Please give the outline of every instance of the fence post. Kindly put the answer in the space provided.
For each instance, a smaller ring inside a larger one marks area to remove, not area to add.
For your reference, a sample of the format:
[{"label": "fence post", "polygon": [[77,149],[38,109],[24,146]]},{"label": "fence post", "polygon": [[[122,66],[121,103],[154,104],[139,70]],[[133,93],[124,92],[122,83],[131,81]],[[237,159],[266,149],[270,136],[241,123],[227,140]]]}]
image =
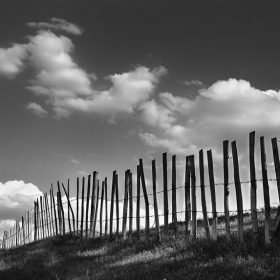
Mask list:
[{"label": "fence post", "polygon": [[196,181],[195,170],[195,166],[194,155],[191,155],[190,157],[189,155],[191,174],[191,184],[192,202],[192,236],[195,240],[196,239],[197,231],[197,215],[196,196]]},{"label": "fence post", "polygon": [[83,177],[82,184],[82,202],[81,217],[81,228],[80,237],[82,240],[83,236],[83,226],[84,210],[84,189],[85,181],[85,177]]},{"label": "fence post", "polygon": [[77,237],[79,234],[79,178],[77,178],[77,194],[76,209],[76,223],[77,233]]},{"label": "fence post", "polygon": [[172,214],[174,226],[174,233],[176,240],[178,237],[178,232],[177,217],[177,213],[176,196],[176,155],[173,155],[172,158]]},{"label": "fence post", "polygon": [[268,244],[270,243],[270,204],[269,187],[267,173],[266,157],[265,150],[264,136],[260,137],[261,160],[262,171],[263,185],[264,202],[265,210],[265,243]]},{"label": "fence post", "polygon": [[37,213],[37,208],[35,200],[34,202],[34,241],[37,241],[37,217],[36,219]]},{"label": "fence post", "polygon": [[[55,223],[56,235],[58,235],[58,228],[57,221],[56,208],[54,195],[53,191],[53,187],[51,183],[51,195],[53,203],[53,205],[54,219]],[[58,209],[58,205],[57,203],[57,207]]]},{"label": "fence post", "polygon": [[85,227],[86,233],[86,238],[88,238],[88,219],[89,205],[90,189],[90,187],[91,175],[88,175],[88,183],[87,192],[86,211],[86,223]]},{"label": "fence post", "polygon": [[137,239],[140,239],[140,172],[141,174],[140,169],[140,165],[137,165],[137,197],[136,214],[136,221],[137,235]]},{"label": "fence post", "polygon": [[42,236],[43,240],[45,238],[44,225],[44,214],[43,209],[42,196],[40,196],[40,200],[41,214],[41,218],[42,232],[43,238]]},{"label": "fence post", "polygon": [[132,226],[133,220],[133,194],[132,177],[132,172],[130,172],[129,175],[129,240],[132,241],[132,230],[133,224]]},{"label": "fence post", "polygon": [[209,223],[207,213],[207,209],[205,191],[204,172],[204,162],[203,151],[202,148],[199,152],[199,158],[200,176],[201,194],[201,199],[203,214],[204,225],[207,239],[208,238],[209,240],[210,238]]},{"label": "fence post", "polygon": [[104,192],[104,181],[102,181],[102,189],[101,196],[100,211],[100,237],[102,237],[102,220],[103,208]]},{"label": "fence post", "polygon": [[116,171],[113,171],[112,182],[111,197],[110,214],[110,228],[109,237],[112,238],[113,232],[113,221],[114,205],[114,195],[115,189]]},{"label": "fence post", "polygon": [[46,214],[46,220],[47,234],[48,238],[50,236],[50,232],[49,219],[49,212],[48,207],[47,192],[44,196],[45,206],[46,212],[45,210]]},{"label": "fence post", "polygon": [[115,241],[118,242],[119,240],[119,200],[118,183],[118,174],[116,174],[115,177],[115,187],[116,203],[116,232]]},{"label": "fence post", "polygon": [[237,151],[236,141],[232,141],[234,142],[231,142],[232,148],[233,164],[234,170],[234,177],[236,193],[237,204],[238,218],[238,234],[240,242],[243,243],[243,204],[241,186],[239,172],[238,154]]},{"label": "fence post", "polygon": [[108,209],[107,205],[108,207],[107,201],[108,203],[107,192],[107,176],[105,179],[105,237],[107,237],[108,233]]},{"label": "fence post", "polygon": [[274,164],[276,176],[279,200],[280,202],[280,168],[279,155],[278,151],[277,138],[273,138],[272,140],[271,138],[273,152]]},{"label": "fence post", "polygon": [[125,239],[126,239],[126,234],[127,218],[128,200],[128,194],[129,176],[130,170],[126,170],[125,175],[125,181],[124,194],[123,211],[123,215],[122,232],[122,238]]},{"label": "fence post", "polygon": [[229,242],[230,239],[230,227],[229,208],[229,186],[228,188],[229,180],[228,166],[229,150],[229,142],[230,141],[227,140],[223,141],[223,158],[224,178],[224,203],[225,221],[226,237]]},{"label": "fence post", "polygon": [[61,194],[59,181],[57,181],[58,189],[59,193],[60,207],[62,208],[60,208],[62,215],[63,231],[63,235],[65,235],[65,218],[63,205],[62,201],[62,197]]},{"label": "fence post", "polygon": [[154,205],[155,221],[157,237],[158,240],[161,241],[160,228],[159,224],[158,207],[157,200],[156,183],[156,164],[154,159],[152,162],[152,173],[153,191]]},{"label": "fence post", "polygon": [[256,180],[255,163],[255,158],[254,154],[255,148],[255,131],[254,131],[249,134],[249,153],[250,171],[251,191],[251,211],[252,227],[255,240],[258,236],[258,231],[257,212],[257,184]]},{"label": "fence post", "polygon": [[213,234],[214,240],[217,240],[217,226],[218,220],[216,206],[216,193],[215,189],[214,172],[213,166],[212,151],[210,150],[207,151],[208,166],[209,178],[210,186],[211,198],[212,206],[213,224]]},{"label": "fence post", "polygon": [[149,206],[148,195],[147,195],[145,179],[144,172],[143,164],[142,159],[139,159],[140,171],[140,175],[142,186],[144,196],[146,213],[146,219],[145,228],[146,236],[146,240],[149,240]]},{"label": "fence post", "polygon": [[186,236],[189,236],[190,234],[191,222],[191,207],[190,194],[191,196],[190,189],[190,178],[191,174],[190,165],[190,159],[187,155],[186,157],[185,170],[185,232]]},{"label": "fence post", "polygon": [[96,201],[96,205],[94,217],[93,230],[93,237],[95,237],[96,226],[97,220],[98,209],[99,199],[99,179],[97,182],[97,188]]},{"label": "fence post", "polygon": [[22,227],[23,239],[23,243],[25,246],[25,220],[23,215],[22,218]]},{"label": "fence post", "polygon": [[95,232],[94,223],[95,212],[98,210],[94,207],[96,207],[96,196],[98,181],[98,172],[94,171],[93,174],[93,182],[92,191],[91,208],[90,225],[90,236],[94,237],[94,230]]},{"label": "fence post", "polygon": [[168,226],[169,228],[168,221],[169,210],[168,207],[168,193],[167,176],[167,153],[163,153],[163,159],[162,157],[163,165],[163,196],[164,202],[164,230],[166,235],[168,232]]}]

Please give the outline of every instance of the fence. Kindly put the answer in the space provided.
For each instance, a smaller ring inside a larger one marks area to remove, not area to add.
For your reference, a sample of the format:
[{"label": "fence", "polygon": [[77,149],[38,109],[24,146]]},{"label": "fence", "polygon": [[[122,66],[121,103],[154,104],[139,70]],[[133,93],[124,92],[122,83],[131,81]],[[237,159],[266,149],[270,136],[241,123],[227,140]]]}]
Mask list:
[{"label": "fence", "polygon": [[[148,240],[152,234],[159,240],[170,231],[169,215],[172,215],[172,231],[176,239],[179,234],[179,223],[176,216],[180,213],[184,213],[183,233],[192,238],[197,238],[197,230],[198,216],[196,191],[199,187],[201,191],[201,201],[203,220],[203,225],[207,239],[212,238],[216,240],[218,235],[218,214],[224,214],[226,239],[230,240],[231,234],[230,212],[237,212],[237,233],[239,241],[243,243],[244,221],[244,213],[242,191],[241,184],[250,184],[250,204],[251,224],[254,237],[258,238],[257,195],[257,181],[262,182],[263,189],[265,218],[264,216],[265,243],[269,244],[279,231],[280,227],[280,207],[271,226],[271,208],[269,190],[269,181],[277,182],[278,196],[280,201],[280,166],[277,142],[276,138],[271,139],[276,179],[268,179],[264,137],[260,137],[261,165],[262,179],[256,179],[255,154],[255,132],[251,132],[249,136],[249,154],[250,180],[244,183],[240,180],[238,155],[236,141],[231,142],[233,166],[234,183],[229,183],[229,140],[223,141],[223,168],[224,182],[217,184],[215,180],[212,155],[212,150],[207,150],[207,159],[209,178],[209,185],[205,186],[204,161],[203,149],[199,151],[199,168],[200,186],[196,185],[195,159],[194,155],[186,156],[185,167],[184,186],[176,187],[176,156],[172,155],[171,174],[171,189],[168,189],[167,170],[167,153],[163,153],[162,161],[163,179],[163,191],[157,191],[156,161],[152,160],[152,182],[153,192],[148,195],[146,185],[142,158],[137,166],[137,179],[136,196],[133,196],[132,171],[125,171],[124,198],[119,200],[118,179],[117,171],[113,172],[112,180],[111,199],[108,198],[107,176],[100,186],[98,178],[98,172],[94,171],[92,175],[88,175],[87,188],[85,183],[86,177],[82,178],[81,191],[82,195],[79,199],[80,187],[80,181],[77,177],[77,195],[76,199],[70,199],[69,188],[69,180],[66,188],[63,183],[57,182],[57,195],[55,196],[52,184],[50,194],[46,193],[34,202],[34,209],[26,211],[20,222],[19,219],[9,231],[4,232],[1,248],[11,248],[56,235],[63,235],[69,232],[80,238],[93,238],[97,236],[103,236],[117,241],[121,238],[131,240],[135,238],[140,239],[140,219],[145,219],[145,238]],[[229,211],[229,185],[235,185],[237,211]],[[224,191],[223,202],[224,212],[217,212],[216,186],[223,186]],[[180,187],[184,189],[185,206],[183,211],[177,211],[177,191]],[[210,187],[212,212],[207,210],[205,187]],[[163,193],[163,215],[159,214],[157,198],[158,193]],[[145,206],[145,216],[140,216],[140,197],[144,198]],[[172,193],[172,210],[169,214],[168,191]],[[120,218],[119,202],[123,203],[123,212],[121,220]],[[67,202],[62,202],[61,185],[65,194]],[[155,227],[150,227],[150,220],[151,216],[154,220]],[[150,204],[154,209],[154,215],[150,215]],[[208,213],[212,213],[211,225],[210,227]],[[163,225],[160,226],[159,216],[163,218]],[[153,204],[149,202],[149,196],[153,197]],[[136,227],[133,228],[133,219],[136,219]],[[136,199],[136,209],[134,205],[133,199]],[[139,195],[142,186],[143,195]],[[120,219],[123,226],[120,230]],[[132,213],[136,210],[136,218]],[[99,223],[99,233],[97,229],[97,223]],[[72,210],[76,204],[76,211]]]}]

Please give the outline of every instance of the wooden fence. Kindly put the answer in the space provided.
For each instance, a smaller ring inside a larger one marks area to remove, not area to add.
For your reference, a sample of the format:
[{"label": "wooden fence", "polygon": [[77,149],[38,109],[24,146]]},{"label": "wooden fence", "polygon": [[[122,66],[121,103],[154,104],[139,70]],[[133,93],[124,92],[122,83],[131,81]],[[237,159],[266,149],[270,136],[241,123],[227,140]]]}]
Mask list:
[{"label": "wooden fence", "polygon": [[[132,172],[128,169],[125,173],[124,194],[124,199],[119,199],[118,173],[114,171],[112,176],[111,199],[109,200],[108,193],[107,176],[101,184],[98,178],[98,172],[94,171],[92,175],[88,175],[86,185],[86,178],[77,179],[77,195],[76,199],[70,199],[69,186],[69,179],[66,188],[63,183],[57,182],[57,191],[55,196],[53,185],[50,190],[34,202],[34,209],[26,211],[24,216],[14,224],[10,230],[4,232],[1,248],[6,249],[22,245],[56,235],[65,235],[67,232],[73,234],[81,239],[85,238],[104,237],[116,240],[130,238],[140,239],[141,235],[140,226],[140,219],[145,218],[145,226],[144,235],[147,240],[154,234],[158,240],[170,232],[168,191],[172,192],[171,210],[172,220],[172,232],[175,238],[179,237],[179,227],[177,219],[177,188],[184,188],[184,211],[184,218],[183,229],[180,233],[193,238],[197,238],[197,201],[196,192],[197,188],[201,188],[201,200],[203,223],[206,238],[217,240],[218,232],[218,218],[216,192],[216,186],[221,184],[224,188],[223,204],[224,208],[225,233],[227,240],[231,239],[231,231],[229,201],[229,185],[234,184],[236,193],[237,215],[237,234],[239,241],[243,243],[244,217],[242,190],[242,183],[250,183],[250,204],[251,224],[254,237],[258,238],[257,197],[257,181],[262,182],[265,214],[264,220],[265,236],[265,243],[269,244],[279,231],[280,227],[280,207],[271,227],[271,208],[269,190],[269,181],[276,181],[280,201],[280,168],[278,148],[276,137],[271,140],[276,178],[268,180],[264,137],[260,137],[260,150],[262,179],[256,179],[255,154],[255,132],[251,132],[249,136],[249,153],[250,181],[241,183],[239,171],[239,162],[236,141],[231,142],[232,159],[233,165],[234,183],[229,183],[229,140],[223,141],[223,166],[224,182],[220,184],[215,183],[212,153],[211,149],[207,151],[207,159],[212,211],[207,211],[206,197],[205,193],[204,154],[203,149],[198,152],[200,186],[196,185],[195,162],[195,155],[185,156],[184,186],[176,187],[176,156],[172,155],[171,170],[171,189],[168,189],[167,170],[167,154],[163,152],[162,161],[162,169],[163,173],[162,190],[157,191],[156,161],[152,160],[152,194],[147,193],[146,183],[142,158],[137,166],[137,175],[136,196],[133,196]],[[160,227],[157,197],[158,193],[163,193],[163,223]],[[144,197],[145,209],[145,217],[140,217],[140,197]],[[150,227],[150,206],[153,204],[155,227]],[[122,227],[120,230],[120,216],[119,203],[123,203]],[[66,202],[62,202],[62,195],[61,186],[65,194]],[[133,217],[133,204],[136,204],[136,217]],[[136,219],[136,230],[133,229],[133,219]],[[209,223],[209,213],[211,213],[211,227]],[[142,185],[143,196],[140,195]],[[76,204],[76,212],[72,209]],[[107,204],[110,200],[110,210]],[[149,201],[149,196],[154,199]]]}]

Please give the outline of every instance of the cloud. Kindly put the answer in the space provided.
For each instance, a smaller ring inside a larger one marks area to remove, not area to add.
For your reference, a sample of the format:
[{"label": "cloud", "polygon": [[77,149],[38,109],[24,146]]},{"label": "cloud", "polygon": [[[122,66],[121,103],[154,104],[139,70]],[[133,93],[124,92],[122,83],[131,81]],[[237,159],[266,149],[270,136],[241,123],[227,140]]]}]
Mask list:
[{"label": "cloud", "polygon": [[37,23],[35,22],[30,22],[26,24],[30,27],[41,29],[49,29],[62,30],[75,35],[80,35],[82,34],[84,30],[79,26],[76,24],[71,23],[66,21],[67,20],[56,18],[51,18],[50,21],[50,23],[42,22]]},{"label": "cloud", "polygon": [[78,170],[78,174],[82,176],[85,176],[89,174],[83,170],[79,171]]},{"label": "cloud", "polygon": [[199,86],[200,87],[204,86],[203,82],[202,82],[198,80],[183,80],[185,81],[181,81],[180,83],[185,85],[187,86],[191,86],[191,85],[195,86]]},{"label": "cloud", "polygon": [[41,105],[40,105],[36,103],[29,103],[26,107],[26,109],[30,111],[36,115],[40,117],[44,117],[48,115],[47,111],[42,108]]},{"label": "cloud", "polygon": [[70,161],[71,162],[75,164],[79,164],[81,162],[72,158]]},{"label": "cloud", "polygon": [[26,58],[27,54],[26,50],[25,45],[15,44],[11,47],[6,49],[2,48],[0,48],[0,74],[9,78],[13,78],[22,70],[24,66],[23,61]]},{"label": "cloud", "polygon": [[26,183],[23,181],[19,181],[13,180],[15,181],[9,181],[5,183],[0,183],[0,220],[14,220],[17,216],[18,220],[24,213],[25,209],[33,209],[34,205],[34,201],[39,197],[44,194],[38,189],[38,187],[31,183]]}]

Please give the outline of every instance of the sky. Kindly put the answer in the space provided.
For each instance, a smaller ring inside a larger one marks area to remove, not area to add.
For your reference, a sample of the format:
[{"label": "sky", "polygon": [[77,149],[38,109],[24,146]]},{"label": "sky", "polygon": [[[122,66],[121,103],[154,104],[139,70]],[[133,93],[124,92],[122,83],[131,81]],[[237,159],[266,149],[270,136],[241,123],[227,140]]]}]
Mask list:
[{"label": "sky", "polygon": [[[33,207],[33,201],[43,193],[49,192],[50,186],[70,179],[70,197],[76,197],[76,179],[98,171],[100,182],[108,176],[109,194],[111,190],[112,171],[117,170],[119,178],[120,197],[123,197],[124,173],[129,168],[133,173],[134,194],[136,191],[136,169],[139,158],[143,159],[148,193],[152,193],[151,176],[151,160],[156,159],[157,166],[158,190],[162,190],[162,153],[168,152],[169,189],[171,186],[171,156],[176,154],[177,172],[177,186],[183,186],[185,156],[194,154],[197,166],[199,149],[204,149],[205,179],[208,185],[208,176],[206,150],[212,149],[216,183],[223,183],[222,150],[224,140],[237,141],[241,180],[249,181],[248,156],[248,139],[250,131],[256,131],[256,164],[257,178],[261,178],[259,137],[264,136],[266,140],[267,162],[269,178],[275,178],[270,138],[279,137],[280,113],[280,35],[279,1],[249,1],[127,0],[110,1],[106,0],[83,1],[71,0],[30,0],[24,1],[2,0],[0,4],[0,132],[0,234],[23,215],[24,211]],[[250,209],[249,185],[242,184],[244,208]],[[217,185],[218,211],[223,211],[223,187]],[[276,185],[270,182],[271,203],[279,203]],[[184,210],[183,189],[179,189],[177,196],[178,210]],[[234,185],[230,190],[230,209],[236,210]],[[258,184],[258,208],[263,206],[262,184]],[[206,191],[208,210],[211,211],[209,187]],[[158,198],[160,211],[164,210],[161,194]],[[230,180],[232,181],[232,161],[230,161]],[[199,174],[197,168],[197,182],[199,186]],[[198,188],[197,197],[199,202],[200,192]]]}]

